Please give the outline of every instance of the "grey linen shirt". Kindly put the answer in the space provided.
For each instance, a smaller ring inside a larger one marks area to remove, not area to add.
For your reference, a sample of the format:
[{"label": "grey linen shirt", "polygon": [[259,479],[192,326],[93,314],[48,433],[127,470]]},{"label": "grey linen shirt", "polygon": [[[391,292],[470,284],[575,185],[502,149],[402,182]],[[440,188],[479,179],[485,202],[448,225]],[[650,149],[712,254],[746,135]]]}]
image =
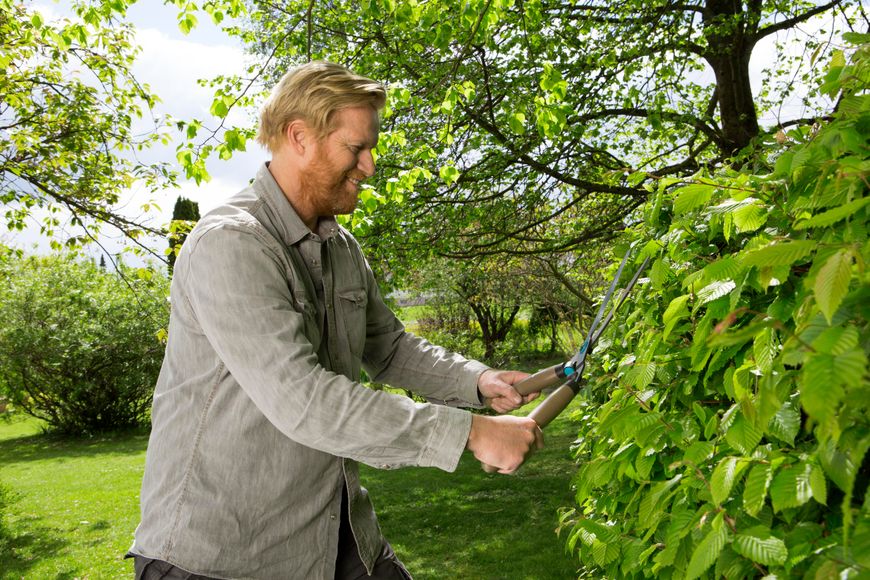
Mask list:
[{"label": "grey linen shirt", "polygon": [[[360,486],[357,462],[383,468],[417,465],[454,471],[467,441],[471,415],[450,405],[480,406],[476,383],[486,365],[465,359],[408,333],[384,303],[370,269],[355,239],[332,220],[323,220],[314,234],[301,221],[264,164],[252,185],[204,217],[192,231],[178,257],[171,286],[171,313],[166,354],[154,395],[151,432],[141,493],[141,520],[130,552],[169,562],[187,571],[222,578],[333,579],[337,548],[343,485],[347,486],[350,520],[362,560],[370,571],[384,543],[367,491]],[[371,390],[359,384],[361,368],[376,381],[406,388],[442,404],[416,403],[407,397]]]}]

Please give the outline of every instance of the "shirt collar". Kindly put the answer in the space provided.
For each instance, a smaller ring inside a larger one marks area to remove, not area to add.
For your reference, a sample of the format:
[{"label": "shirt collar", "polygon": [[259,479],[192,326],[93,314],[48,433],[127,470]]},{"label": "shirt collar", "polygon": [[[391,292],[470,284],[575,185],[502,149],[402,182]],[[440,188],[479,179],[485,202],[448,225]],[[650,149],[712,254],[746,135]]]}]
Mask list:
[{"label": "shirt collar", "polygon": [[324,217],[319,220],[316,232],[312,233],[298,215],[268,169],[268,162],[264,162],[260,167],[255,178],[254,187],[257,192],[276,213],[278,221],[277,226],[281,229],[284,240],[288,245],[293,245],[312,236],[318,237],[323,240],[327,240],[337,235],[339,227],[334,217]]}]

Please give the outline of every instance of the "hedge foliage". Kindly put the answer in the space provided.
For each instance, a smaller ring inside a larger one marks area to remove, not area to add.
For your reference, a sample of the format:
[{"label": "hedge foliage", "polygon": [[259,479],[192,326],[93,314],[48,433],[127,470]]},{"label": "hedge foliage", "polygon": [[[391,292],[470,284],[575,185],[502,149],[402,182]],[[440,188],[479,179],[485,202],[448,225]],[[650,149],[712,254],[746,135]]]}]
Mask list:
[{"label": "hedge foliage", "polygon": [[615,320],[609,345],[602,341],[594,357],[602,363],[597,380],[588,386],[577,441],[576,505],[564,512],[562,522],[569,549],[576,552],[589,576],[674,578],[769,577],[840,578],[870,575],[870,497],[867,490],[870,438],[870,381],[868,375],[870,288],[868,239],[870,136],[870,35],[846,35],[859,45],[848,64],[843,53],[836,53],[820,89],[839,104],[830,123],[794,128],[765,144],[767,156],[756,164],[698,174],[691,183],[662,182],[631,242],[652,260],[647,279]]},{"label": "hedge foliage", "polygon": [[20,258],[10,251],[0,257],[0,392],[4,392],[16,407],[47,422],[52,428],[68,433],[85,434],[145,424],[164,348],[159,336],[168,324],[167,279],[148,270],[122,268],[120,275],[70,254]]}]

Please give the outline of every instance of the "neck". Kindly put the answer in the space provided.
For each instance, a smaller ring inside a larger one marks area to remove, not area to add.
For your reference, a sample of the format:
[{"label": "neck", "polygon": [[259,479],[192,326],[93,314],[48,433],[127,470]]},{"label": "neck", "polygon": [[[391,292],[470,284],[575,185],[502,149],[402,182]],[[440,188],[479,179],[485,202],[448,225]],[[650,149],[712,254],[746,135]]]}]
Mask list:
[{"label": "neck", "polygon": [[319,217],[316,211],[304,193],[298,171],[293,170],[292,166],[276,155],[267,167],[286,198],[302,221],[312,232],[316,231]]}]

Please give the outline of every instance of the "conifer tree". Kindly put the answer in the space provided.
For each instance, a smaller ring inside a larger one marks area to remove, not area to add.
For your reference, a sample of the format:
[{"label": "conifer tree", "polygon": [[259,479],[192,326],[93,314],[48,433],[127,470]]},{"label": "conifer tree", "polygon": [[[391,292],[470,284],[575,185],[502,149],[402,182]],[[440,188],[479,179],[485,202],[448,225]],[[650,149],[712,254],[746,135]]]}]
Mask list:
[{"label": "conifer tree", "polygon": [[171,276],[173,269],[176,257],[188,234],[200,217],[198,202],[179,196],[174,206],[172,220],[170,225],[168,239],[169,243],[168,262],[168,268]]}]

